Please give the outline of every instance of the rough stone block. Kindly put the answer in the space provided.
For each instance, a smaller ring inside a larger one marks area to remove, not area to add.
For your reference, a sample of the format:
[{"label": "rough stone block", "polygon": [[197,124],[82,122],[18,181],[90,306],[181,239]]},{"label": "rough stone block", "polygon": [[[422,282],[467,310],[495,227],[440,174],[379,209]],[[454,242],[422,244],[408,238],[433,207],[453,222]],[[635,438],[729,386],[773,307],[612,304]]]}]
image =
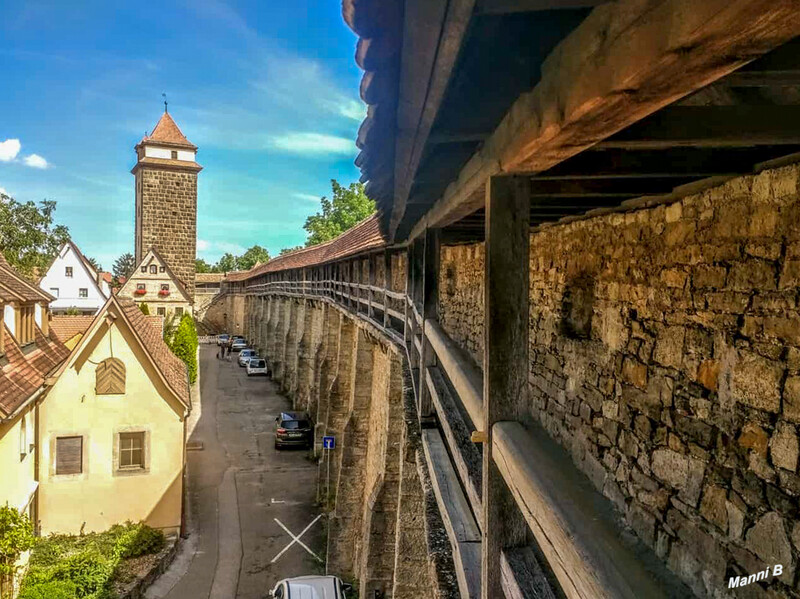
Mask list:
[{"label": "rough stone block", "polygon": [[797,470],[798,456],[798,439],[795,427],[785,422],[780,421],[777,425],[776,430],[773,434],[770,443],[770,455],[774,466],[793,472]]},{"label": "rough stone block", "polygon": [[740,446],[753,451],[766,458],[769,438],[766,432],[757,424],[753,422],[748,422],[743,427],[738,440]]},{"label": "rough stone block", "polygon": [[732,376],[732,390],[737,399],[747,405],[755,408],[777,413],[780,409],[780,401],[781,395],[780,386],[783,375],[783,366],[752,352],[741,352],[740,358],[734,366]]},{"label": "rough stone block", "polygon": [[668,449],[658,449],[653,452],[651,467],[654,475],[676,489],[680,490],[679,495],[688,503],[695,505],[699,498],[706,465],[701,461]]},{"label": "rough stone block", "polygon": [[782,564],[784,568],[784,575],[779,579],[790,585],[793,579],[794,565],[791,548],[787,534],[784,519],[776,512],[769,512],[760,518],[746,534],[746,547],[763,561],[768,564]]},{"label": "rough stone block", "polygon": [[726,505],[727,501],[726,499],[727,495],[725,489],[714,485],[710,485],[705,487],[700,505],[700,513],[705,519],[715,525],[725,534],[728,528],[728,513]]}]

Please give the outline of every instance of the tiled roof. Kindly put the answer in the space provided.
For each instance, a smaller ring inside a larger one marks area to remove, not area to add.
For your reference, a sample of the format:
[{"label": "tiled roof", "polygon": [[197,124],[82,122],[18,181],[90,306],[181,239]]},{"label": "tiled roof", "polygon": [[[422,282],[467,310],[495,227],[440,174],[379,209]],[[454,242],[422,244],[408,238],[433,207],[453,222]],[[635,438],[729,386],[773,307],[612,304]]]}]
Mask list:
[{"label": "tiled roof", "polygon": [[48,303],[55,299],[53,297],[34,285],[28,282],[13,269],[4,258],[0,258],[0,300],[7,301],[20,301],[25,302],[29,301],[44,302]]},{"label": "tiled roof", "polygon": [[75,335],[84,333],[94,320],[94,316],[79,315],[54,315],[50,321],[50,331],[63,343],[74,337]]},{"label": "tiled roof", "polygon": [[187,148],[196,149],[196,146],[191,143],[183,134],[168,112],[165,111],[154,129],[150,135],[143,138],[142,142],[159,142],[174,146],[182,146]]},{"label": "tiled roof", "polygon": [[101,278],[106,282],[110,284],[112,281],[113,276],[112,273],[108,272],[103,272],[99,274],[101,274]]},{"label": "tiled roof", "polygon": [[232,282],[247,280],[266,273],[317,265],[341,259],[348,256],[369,250],[383,247],[388,243],[380,230],[378,216],[374,214],[332,240],[312,247],[300,249],[277,257],[262,265],[257,266],[248,271],[229,273],[224,280]]},{"label": "tiled roof", "polygon": [[34,348],[22,351],[8,328],[5,328],[4,337],[5,363],[0,370],[0,419],[10,416],[34,393],[43,386],[46,376],[68,357],[69,351],[55,336],[49,339],[43,335],[37,325],[35,333]]},{"label": "tiled roof", "polygon": [[132,300],[118,299],[119,303],[132,327],[141,340],[144,348],[152,358],[154,362],[161,372],[172,390],[188,408],[191,404],[186,366],[168,347],[163,340],[160,326],[154,326],[154,320],[145,316]]}]

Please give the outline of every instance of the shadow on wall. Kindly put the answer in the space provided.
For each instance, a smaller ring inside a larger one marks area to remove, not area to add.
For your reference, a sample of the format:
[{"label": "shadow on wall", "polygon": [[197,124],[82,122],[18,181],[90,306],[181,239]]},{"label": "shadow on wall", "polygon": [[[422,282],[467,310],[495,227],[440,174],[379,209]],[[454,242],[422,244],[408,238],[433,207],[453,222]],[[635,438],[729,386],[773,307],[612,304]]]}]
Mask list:
[{"label": "shadow on wall", "polygon": [[582,273],[572,277],[567,281],[560,307],[561,321],[561,333],[568,338],[582,340],[589,339],[591,335],[591,328],[595,299],[595,280],[589,273]]}]

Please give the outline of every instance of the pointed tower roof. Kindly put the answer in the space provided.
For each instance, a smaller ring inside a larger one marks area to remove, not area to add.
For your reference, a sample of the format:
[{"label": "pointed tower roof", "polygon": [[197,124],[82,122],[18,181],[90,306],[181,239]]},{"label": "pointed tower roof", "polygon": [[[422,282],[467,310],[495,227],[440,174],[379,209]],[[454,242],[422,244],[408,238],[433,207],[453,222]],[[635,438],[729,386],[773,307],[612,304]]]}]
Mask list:
[{"label": "pointed tower roof", "polygon": [[152,142],[171,146],[189,148],[195,150],[198,148],[188,140],[184,135],[169,113],[165,111],[150,135],[146,135],[140,143],[145,143]]}]

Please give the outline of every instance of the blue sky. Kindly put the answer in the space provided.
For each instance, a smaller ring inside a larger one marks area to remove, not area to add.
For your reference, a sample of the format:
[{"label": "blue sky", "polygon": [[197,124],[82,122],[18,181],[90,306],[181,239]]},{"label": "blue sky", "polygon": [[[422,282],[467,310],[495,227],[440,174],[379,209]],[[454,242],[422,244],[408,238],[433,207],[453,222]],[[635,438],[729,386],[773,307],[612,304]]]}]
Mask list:
[{"label": "blue sky", "polygon": [[0,4],[0,188],[20,201],[57,200],[56,220],[68,226],[78,246],[109,270],[115,257],[134,248],[134,145],[155,126],[163,109],[161,92],[167,92],[170,112],[186,136],[199,147],[198,160],[205,168],[199,175],[198,210],[198,256],[214,262],[225,251],[239,252],[258,242],[275,255],[281,248],[304,243],[304,219],[318,209],[320,196],[329,194],[331,177],[345,184],[357,179],[355,138],[366,110],[357,93],[361,74],[353,59],[356,37],[342,21],[340,0],[243,1],[199,0],[148,2],[87,2],[27,0]]}]

